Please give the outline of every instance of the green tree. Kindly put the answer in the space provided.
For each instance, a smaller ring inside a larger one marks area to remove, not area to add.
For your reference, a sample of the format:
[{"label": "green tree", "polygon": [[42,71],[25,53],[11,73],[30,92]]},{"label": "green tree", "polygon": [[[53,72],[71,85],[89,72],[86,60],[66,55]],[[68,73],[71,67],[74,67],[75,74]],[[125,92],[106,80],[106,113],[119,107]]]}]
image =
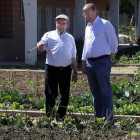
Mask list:
[{"label": "green tree", "polygon": [[126,14],[130,14],[130,15],[134,14],[134,8],[133,4],[132,4],[127,0],[120,0],[120,10],[119,10],[121,15],[122,14],[125,12]]}]

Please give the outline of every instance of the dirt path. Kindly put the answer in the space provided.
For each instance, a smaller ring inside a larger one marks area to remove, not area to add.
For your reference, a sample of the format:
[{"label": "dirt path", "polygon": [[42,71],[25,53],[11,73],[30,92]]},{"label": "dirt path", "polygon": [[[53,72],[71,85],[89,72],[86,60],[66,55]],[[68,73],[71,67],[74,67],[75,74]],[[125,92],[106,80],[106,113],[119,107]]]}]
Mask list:
[{"label": "dirt path", "polygon": [[127,67],[112,67],[111,69],[111,73],[135,73],[133,72],[139,68],[136,66],[129,66]]}]

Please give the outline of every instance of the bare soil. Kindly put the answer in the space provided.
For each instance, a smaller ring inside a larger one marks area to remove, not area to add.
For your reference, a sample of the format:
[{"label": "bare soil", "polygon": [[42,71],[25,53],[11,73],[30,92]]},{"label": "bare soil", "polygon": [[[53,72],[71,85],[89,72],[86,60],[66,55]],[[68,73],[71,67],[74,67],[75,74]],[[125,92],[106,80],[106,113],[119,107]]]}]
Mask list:
[{"label": "bare soil", "polygon": [[[42,129],[37,129],[39,128],[35,127],[32,129],[27,131],[25,128],[20,128],[16,129],[8,127],[9,128],[4,128],[0,130],[1,134],[3,134],[3,137],[1,137],[1,140],[123,140],[123,138],[129,133],[125,131],[115,130],[115,129],[103,131],[98,131],[94,134],[92,130],[90,131],[78,131],[80,132],[72,131],[72,130],[66,133],[61,129],[56,128],[54,129],[50,129],[46,128]],[[140,137],[136,135],[135,140],[140,140]],[[133,140],[135,139],[129,138],[129,140]]]},{"label": "bare soil", "polygon": [[[83,130],[76,131],[72,130],[66,133],[65,131],[59,128],[49,129],[48,128],[40,129],[35,127],[30,130],[28,130],[24,128],[19,128],[17,129],[13,127],[9,126],[0,126],[0,139],[3,140],[12,140],[10,139],[17,140],[24,140],[22,139],[31,140],[36,140],[34,139],[41,140],[91,140],[117,140],[121,140],[130,132],[125,131],[121,131],[116,129],[107,130],[103,132],[101,131],[97,131],[94,135],[92,130],[88,130],[88,131],[85,130],[81,131]],[[0,93],[4,87],[11,88],[15,85],[14,84],[15,82],[17,86],[18,84],[18,91],[22,93],[33,93],[34,99],[35,97],[38,101],[37,92],[38,91],[42,99],[44,96],[44,86],[43,88],[44,80],[44,71],[41,72],[37,71],[13,71],[1,70],[0,73],[0,78],[1,76],[0,83]],[[89,88],[88,82],[86,76],[84,75],[79,74],[78,77],[78,81],[75,85],[71,85],[71,89],[70,92],[77,95],[82,94],[84,94]],[[111,83],[115,82],[120,81],[124,78],[132,78],[132,76],[128,75],[123,75],[115,76],[111,75],[110,77]],[[26,81],[31,81],[28,83],[31,83],[32,80],[37,82],[36,83],[32,85],[32,91],[31,88],[29,89],[30,84],[26,84],[23,83]],[[140,136],[139,138],[138,136],[134,138],[140,140]],[[10,80],[8,82],[8,76]],[[31,109],[27,107],[29,111]],[[12,81],[13,79],[13,82],[9,82]]]},{"label": "bare soil", "polygon": [[[21,71],[5,70],[1,70],[0,73],[1,80],[0,87],[0,91],[5,87],[10,88],[10,89],[15,86],[13,85],[16,84],[18,88],[18,91],[22,93],[33,93],[34,97],[36,97],[37,89],[42,98],[43,96],[44,98],[44,80],[45,72],[43,71]],[[71,88],[70,92],[77,95],[78,94],[85,94],[85,93],[89,88],[89,87],[86,75],[79,74],[78,76],[78,80],[76,84],[75,85],[71,84]],[[119,74],[121,75],[111,75],[110,78],[111,83],[116,82],[118,82],[125,78],[133,78],[133,76],[128,74],[122,74],[124,75]],[[2,81],[4,81],[6,82],[2,84]],[[14,83],[12,83],[12,81],[13,79]],[[25,82],[27,83],[28,81],[28,84],[25,84]],[[8,78],[10,79],[8,82]],[[37,83],[34,83],[35,82]]]}]

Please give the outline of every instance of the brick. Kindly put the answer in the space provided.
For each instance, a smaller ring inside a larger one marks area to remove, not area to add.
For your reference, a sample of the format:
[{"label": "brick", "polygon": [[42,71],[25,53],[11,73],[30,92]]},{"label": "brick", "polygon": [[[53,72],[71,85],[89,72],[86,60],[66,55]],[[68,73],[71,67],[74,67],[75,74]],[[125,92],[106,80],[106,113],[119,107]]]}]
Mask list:
[{"label": "brick", "polygon": [[0,28],[0,35],[4,33],[4,29],[2,28]]},{"label": "brick", "polygon": [[12,18],[13,18],[13,13],[9,13],[8,15],[10,16],[7,17]]},{"label": "brick", "polygon": [[20,13],[20,9],[13,9],[13,13],[16,14],[16,13]]},{"label": "brick", "polygon": [[13,12],[13,11],[12,7],[11,9],[3,9],[3,13],[8,13],[8,14]]},{"label": "brick", "polygon": [[4,32],[8,34],[12,34],[13,33],[13,29],[4,29]]},{"label": "brick", "polygon": [[3,9],[1,7],[0,9],[0,13],[3,13]]},{"label": "brick", "polygon": [[0,18],[7,19],[5,18],[9,18],[8,14],[0,13]]},{"label": "brick", "polygon": [[11,8],[13,7],[13,4],[12,3],[8,3],[8,7]]},{"label": "brick", "polygon": [[7,28],[7,24],[0,24],[0,29],[2,29],[3,27],[3,29]]},{"label": "brick", "polygon": [[4,19],[4,23],[7,24],[13,23],[13,19]]},{"label": "brick", "polygon": [[8,28],[13,28],[13,24],[8,24],[8,26],[7,24]]},{"label": "brick", "polygon": [[13,24],[18,23],[20,23],[20,19],[14,18],[13,20]]},{"label": "brick", "polygon": [[3,24],[4,23],[4,19],[0,19],[0,24]]},{"label": "brick", "polygon": [[11,0],[5,0],[2,2],[7,3],[11,3]]},{"label": "brick", "polygon": [[6,3],[2,2],[1,4],[0,2],[0,8],[8,8],[8,3]]}]

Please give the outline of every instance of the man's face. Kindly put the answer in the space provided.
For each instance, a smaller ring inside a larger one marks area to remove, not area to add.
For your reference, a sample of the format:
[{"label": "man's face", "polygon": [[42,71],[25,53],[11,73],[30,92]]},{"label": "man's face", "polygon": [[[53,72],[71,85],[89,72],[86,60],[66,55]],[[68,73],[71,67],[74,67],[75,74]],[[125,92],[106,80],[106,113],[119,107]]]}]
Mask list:
[{"label": "man's face", "polygon": [[68,25],[67,20],[63,19],[59,19],[55,22],[56,24],[56,28],[60,33],[61,34],[65,31]]},{"label": "man's face", "polygon": [[95,10],[93,11],[91,7],[87,7],[84,11],[84,14],[83,14],[87,21],[88,22],[92,24],[94,23],[92,22],[96,19],[97,13],[97,11]]}]

